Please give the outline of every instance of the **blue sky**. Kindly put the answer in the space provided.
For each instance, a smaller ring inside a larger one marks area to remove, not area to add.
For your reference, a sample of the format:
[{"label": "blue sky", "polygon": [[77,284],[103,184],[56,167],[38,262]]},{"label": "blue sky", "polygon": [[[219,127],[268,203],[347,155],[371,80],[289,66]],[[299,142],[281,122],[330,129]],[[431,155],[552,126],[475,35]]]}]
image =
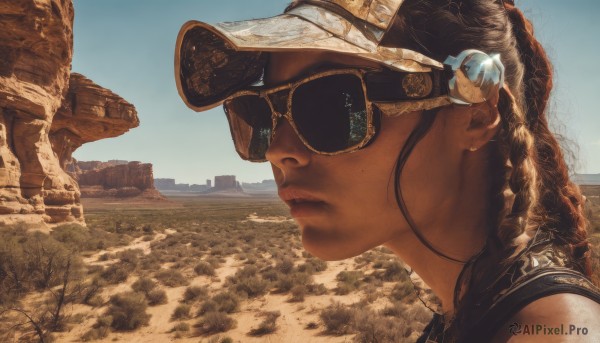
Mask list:
[{"label": "blue sky", "polygon": [[[255,182],[272,177],[269,163],[253,163],[241,161],[233,148],[226,119],[220,107],[200,114],[187,108],[178,95],[173,76],[173,57],[175,40],[182,23],[194,19],[213,23],[271,16],[281,13],[288,0],[170,0],[74,0],[75,14],[73,71],[81,73],[102,86],[112,90],[136,106],[141,123],[139,127],[117,138],[88,143],[75,152],[74,157],[80,160],[106,160],[113,159],[136,160],[154,164],[154,176],[174,178],[181,183],[203,183],[216,175],[235,174],[240,181]],[[600,67],[597,60],[600,55],[600,46],[597,42],[600,31],[600,3],[596,0],[579,0],[575,2],[560,0],[517,0],[517,4],[534,23],[537,35],[547,50],[555,69],[555,88],[552,101],[553,123],[558,130],[576,143],[578,147],[577,172],[600,173],[600,116],[596,105],[600,97]]]}]

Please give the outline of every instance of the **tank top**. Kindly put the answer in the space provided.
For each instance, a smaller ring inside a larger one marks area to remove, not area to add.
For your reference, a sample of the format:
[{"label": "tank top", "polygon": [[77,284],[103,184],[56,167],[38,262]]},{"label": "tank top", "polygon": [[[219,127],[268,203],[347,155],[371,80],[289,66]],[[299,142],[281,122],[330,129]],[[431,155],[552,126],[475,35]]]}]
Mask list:
[{"label": "tank top", "polygon": [[436,313],[424,330],[416,343],[455,343],[488,342],[495,336],[500,328],[514,315],[527,305],[534,301],[543,297],[561,293],[569,293],[578,294],[589,298],[600,304],[600,290],[586,277],[576,269],[567,252],[567,245],[558,244],[555,239],[557,233],[553,230],[539,230],[527,245],[517,256],[512,264],[500,272],[487,293],[482,294],[469,317],[473,325],[459,334],[460,337],[450,337],[444,329],[444,323],[443,316]]}]

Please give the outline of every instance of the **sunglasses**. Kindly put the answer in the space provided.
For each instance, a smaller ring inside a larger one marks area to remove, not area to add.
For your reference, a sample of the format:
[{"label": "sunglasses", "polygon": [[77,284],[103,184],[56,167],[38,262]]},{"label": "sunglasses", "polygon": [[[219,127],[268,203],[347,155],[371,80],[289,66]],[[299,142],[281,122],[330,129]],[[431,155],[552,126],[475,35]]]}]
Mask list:
[{"label": "sunglasses", "polygon": [[378,108],[384,115],[392,117],[419,110],[425,110],[450,104],[441,80],[443,76],[439,70],[426,73],[395,72],[369,69],[337,69],[316,73],[290,83],[270,88],[256,87],[236,92],[227,98],[223,103],[236,150],[242,159],[254,162],[266,162],[266,153],[273,139],[278,122],[282,118],[286,118],[306,148],[313,152],[323,155],[334,155],[356,151],[368,145],[376,135],[377,128],[374,107]]}]

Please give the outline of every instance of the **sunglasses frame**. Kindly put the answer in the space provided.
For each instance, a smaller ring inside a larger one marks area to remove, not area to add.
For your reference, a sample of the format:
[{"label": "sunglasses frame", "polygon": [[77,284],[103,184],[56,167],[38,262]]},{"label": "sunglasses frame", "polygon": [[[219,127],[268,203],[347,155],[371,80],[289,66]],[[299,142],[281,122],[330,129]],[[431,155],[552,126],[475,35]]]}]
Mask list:
[{"label": "sunglasses frame", "polygon": [[[348,68],[334,69],[316,73],[292,82],[270,88],[262,88],[241,90],[230,95],[222,102],[229,124],[230,130],[236,151],[242,159],[253,162],[266,162],[268,159],[254,159],[246,158],[238,148],[235,140],[234,130],[232,124],[232,114],[227,109],[227,103],[234,99],[242,96],[253,95],[265,99],[271,111],[272,125],[269,140],[269,146],[275,136],[277,123],[282,118],[287,119],[296,134],[306,148],[315,153],[329,156],[358,151],[366,146],[375,136],[376,130],[373,119],[374,114],[373,104],[385,115],[389,117],[396,117],[411,112],[430,109],[451,104],[450,99],[446,95],[417,100],[385,101],[371,101],[368,96],[365,74],[376,72],[383,72],[383,69]],[[334,75],[352,75],[357,76],[361,83],[367,114],[367,130],[365,136],[359,143],[344,149],[333,152],[320,151],[311,146],[307,140],[300,132],[292,116],[292,101],[295,90],[299,87],[312,81]],[[286,104],[286,113],[281,113],[276,110],[271,99],[270,95],[288,89]]]}]

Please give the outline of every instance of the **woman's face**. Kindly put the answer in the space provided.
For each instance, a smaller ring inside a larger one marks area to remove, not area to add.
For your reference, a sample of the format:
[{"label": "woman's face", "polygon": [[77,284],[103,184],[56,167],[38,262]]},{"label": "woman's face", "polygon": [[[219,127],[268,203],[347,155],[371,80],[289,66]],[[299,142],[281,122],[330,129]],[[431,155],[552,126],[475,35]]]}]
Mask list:
[{"label": "woman's face", "polygon": [[[382,115],[379,132],[369,146],[355,152],[329,156],[316,154],[305,147],[286,119],[280,119],[275,136],[266,154],[271,165],[281,198],[299,197],[314,201],[301,203],[286,202],[290,206],[292,215],[301,228],[303,247],[315,256],[329,260],[343,259],[357,255],[367,250],[392,240],[402,240],[410,230],[396,203],[394,193],[394,167],[399,153],[420,118],[421,111],[392,118]],[[409,212],[419,227],[424,228],[435,221],[437,208],[443,207],[448,195],[457,190],[451,186],[461,151],[454,142],[453,130],[448,130],[457,120],[450,107],[440,111],[432,129],[413,151],[404,168],[400,184]],[[266,72],[265,84],[275,85],[300,76],[308,70],[321,65],[336,64],[340,66],[378,66],[375,64],[341,54],[315,53],[289,53],[272,55]]]}]

